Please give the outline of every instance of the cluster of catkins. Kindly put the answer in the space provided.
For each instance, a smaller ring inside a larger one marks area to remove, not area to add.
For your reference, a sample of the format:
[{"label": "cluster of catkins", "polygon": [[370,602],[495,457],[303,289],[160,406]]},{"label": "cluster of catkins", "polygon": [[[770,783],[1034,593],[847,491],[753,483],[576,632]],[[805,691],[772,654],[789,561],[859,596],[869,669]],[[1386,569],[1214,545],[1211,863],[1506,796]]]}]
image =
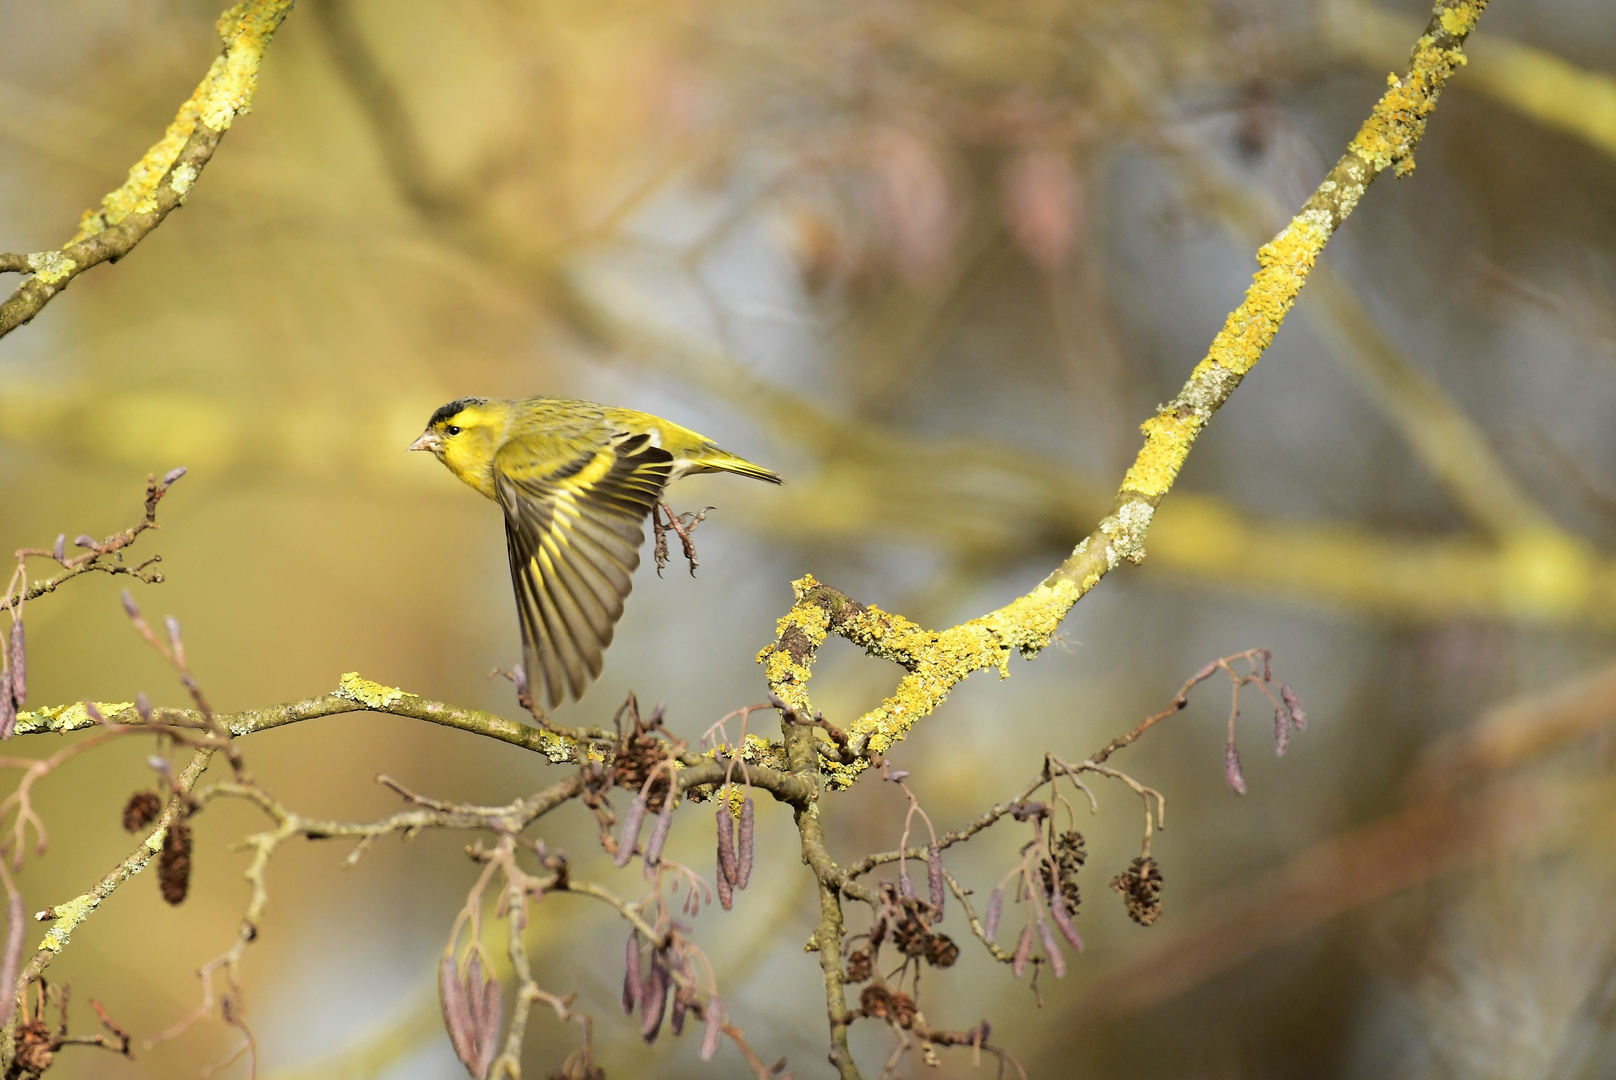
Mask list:
[{"label": "cluster of catkins", "polygon": [[447,1030],[457,1056],[473,1077],[481,1078],[487,1075],[497,1048],[502,1016],[502,987],[497,979],[484,973],[479,949],[473,949],[463,969],[451,954],[445,955],[440,965],[439,987],[441,1004]]},{"label": "cluster of catkins", "polygon": [[[641,936],[637,929],[631,929],[626,948],[622,1004],[625,1014],[632,1016],[636,1009],[640,1009],[642,1038],[648,1043],[655,1043],[666,1013],[670,1029],[675,1036],[681,1035],[688,1015],[692,1010],[705,1022],[699,1055],[703,1061],[711,1060],[717,1050],[723,1030],[724,1010],[719,997],[710,994],[704,1003],[697,997],[695,969],[676,934],[668,934],[663,944],[652,943],[647,956],[643,955]],[[671,1009],[667,1006],[671,995]]]},{"label": "cluster of catkins", "polygon": [[717,830],[717,863],[716,888],[721,906],[726,910],[732,909],[734,889],[746,889],[753,863],[755,829],[753,801],[749,795],[742,795],[737,829],[729,798],[722,797],[716,813]]},{"label": "cluster of catkins", "polygon": [[[1284,756],[1292,733],[1305,731],[1307,726],[1307,715],[1301,707],[1298,694],[1289,684],[1280,684],[1279,689],[1281,703],[1275,709],[1274,717],[1275,747],[1276,756]],[[1226,781],[1235,794],[1244,795],[1247,789],[1243,774],[1240,757],[1234,739],[1232,724],[1225,748],[1224,758]],[[1265,665],[1261,681],[1265,684],[1271,682],[1271,672],[1267,669],[1265,652]]]},{"label": "cluster of catkins", "polygon": [[[624,819],[621,837],[614,862],[618,868],[626,867],[634,855],[640,831],[649,809],[654,784],[660,774],[652,771],[632,801]],[[662,852],[671,829],[674,802],[673,785],[670,780],[660,796],[660,807],[644,850],[644,868],[647,879],[653,877],[661,859]]]},{"label": "cluster of catkins", "polygon": [[[1081,833],[1069,830],[1055,842],[1053,855],[1039,853],[1036,875],[1023,863],[1017,879],[1017,900],[1025,893],[1030,901],[1035,876],[1044,903],[1031,903],[1031,918],[1024,926],[1011,960],[1013,974],[1019,979],[1030,959],[1035,935],[1039,938],[1045,958],[1058,978],[1065,974],[1065,959],[1058,946],[1055,931],[1075,950],[1082,951],[1085,945],[1071,920],[1079,905],[1075,876],[1086,858]],[[984,922],[984,934],[990,942],[996,934],[1003,910],[1005,888],[1001,883],[990,895]],[[1048,811],[1042,804],[1029,804],[1025,811],[1015,816],[1036,819]]]}]

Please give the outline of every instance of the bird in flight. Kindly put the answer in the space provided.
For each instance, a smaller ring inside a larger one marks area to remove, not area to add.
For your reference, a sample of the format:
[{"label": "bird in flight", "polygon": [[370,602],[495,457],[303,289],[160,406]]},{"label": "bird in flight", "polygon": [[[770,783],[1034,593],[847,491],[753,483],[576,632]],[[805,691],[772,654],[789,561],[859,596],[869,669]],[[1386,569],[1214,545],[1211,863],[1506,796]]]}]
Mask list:
[{"label": "bird in flight", "polygon": [[522,633],[524,671],[535,702],[542,697],[549,709],[580,696],[602,669],[602,653],[610,643],[640,557],[645,520],[658,506],[669,483],[690,473],[731,472],[780,485],[781,476],[723,450],[700,434],[646,413],[576,400],[535,397],[523,399],[462,398],[437,408],[424,431],[407,449],[431,452],[457,477],[503,507],[509,559]]}]

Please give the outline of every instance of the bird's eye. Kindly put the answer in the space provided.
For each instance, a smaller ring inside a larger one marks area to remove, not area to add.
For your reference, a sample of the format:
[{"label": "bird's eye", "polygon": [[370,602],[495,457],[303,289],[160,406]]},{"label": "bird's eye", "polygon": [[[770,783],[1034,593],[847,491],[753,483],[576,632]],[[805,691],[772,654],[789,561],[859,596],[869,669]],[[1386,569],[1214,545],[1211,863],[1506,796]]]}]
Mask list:
[{"label": "bird's eye", "polygon": [[458,426],[450,425],[445,430],[447,435],[452,436],[458,435],[462,429]]}]

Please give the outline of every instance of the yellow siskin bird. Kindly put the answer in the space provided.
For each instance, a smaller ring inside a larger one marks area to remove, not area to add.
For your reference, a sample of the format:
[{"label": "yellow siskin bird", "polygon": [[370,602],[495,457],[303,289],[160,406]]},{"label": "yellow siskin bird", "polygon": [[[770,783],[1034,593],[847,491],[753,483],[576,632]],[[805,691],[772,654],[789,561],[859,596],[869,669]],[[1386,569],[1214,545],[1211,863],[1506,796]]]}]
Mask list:
[{"label": "yellow siskin bird", "polygon": [[689,473],[730,472],[778,484],[783,478],[722,449],[697,433],[646,413],[576,400],[537,397],[518,400],[467,398],[445,404],[433,413],[424,432],[408,449],[431,452],[457,477],[504,508],[508,551],[523,640],[524,668],[532,694],[552,708],[568,698],[577,699],[602,669],[602,653],[611,641],[640,558],[645,521],[671,482]]}]

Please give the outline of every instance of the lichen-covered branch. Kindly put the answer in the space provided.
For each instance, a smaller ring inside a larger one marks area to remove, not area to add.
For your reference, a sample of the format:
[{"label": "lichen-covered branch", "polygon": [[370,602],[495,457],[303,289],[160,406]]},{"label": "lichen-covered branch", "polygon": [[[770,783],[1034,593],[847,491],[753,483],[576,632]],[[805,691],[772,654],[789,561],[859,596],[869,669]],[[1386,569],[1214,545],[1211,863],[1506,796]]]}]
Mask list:
[{"label": "lichen-covered branch", "polygon": [[[451,705],[378,684],[351,672],[342,676],[338,688],[318,697],[217,715],[217,719],[232,736],[238,737],[311,719],[357,712],[373,712],[415,718],[499,740],[545,755],[554,762],[573,760],[576,744],[545,730],[481,710]],[[18,717],[17,734],[64,733],[100,726],[82,702],[21,712]],[[146,723],[132,702],[93,702],[109,723],[137,727]],[[191,709],[153,709],[154,723],[196,728],[205,721],[201,713]]]},{"label": "lichen-covered branch", "polygon": [[157,143],[131,168],[126,183],[103,198],[101,206],[83,214],[77,234],[59,250],[25,254],[0,254],[0,273],[31,274],[0,307],[0,337],[28,322],[85,269],[124,257],[173,210],[181,205],[235,118],[250,110],[262,58],[275,32],[289,12],[295,0],[243,0],[221,14],[217,26],[225,47]]},{"label": "lichen-covered branch", "polygon": [[[1347,282],[1325,263],[1314,268],[1309,280],[1309,313],[1315,325],[1334,346],[1334,354],[1358,380],[1465,515],[1496,541],[1527,543],[1561,531],[1529,492],[1518,484],[1478,426],[1436,380],[1425,374],[1394,344]],[[1262,191],[1241,183],[1210,148],[1189,135],[1173,132],[1162,137],[1187,199],[1221,219],[1231,234],[1242,242],[1260,242],[1282,216],[1276,201]]]},{"label": "lichen-covered branch", "polygon": [[[1616,157],[1616,76],[1580,67],[1552,53],[1505,37],[1491,35],[1475,41],[1467,51],[1471,61],[1466,77],[1466,88],[1490,97],[1547,128],[1562,131],[1607,154]],[[1394,62],[1409,36],[1417,30],[1417,23],[1382,5],[1362,0],[1330,0],[1320,5],[1326,42],[1339,53],[1377,67]]]},{"label": "lichen-covered branch", "polygon": [[[1389,86],[1334,168],[1288,225],[1257,253],[1261,269],[1179,394],[1142,426],[1147,440],[1123,479],[1111,512],[1037,588],[996,611],[943,631],[928,631],[896,616],[860,606],[807,577],[794,583],[795,605],[780,621],[778,641],[760,653],[772,689],[794,709],[811,716],[806,686],[814,651],[829,632],[838,633],[880,658],[893,660],[909,670],[891,696],[848,726],[848,733],[865,753],[882,753],[946,698],[956,684],[973,672],[993,667],[1006,677],[1013,652],[1031,658],[1048,645],[1065,613],[1110,570],[1145,557],[1145,539],[1157,507],[1169,492],[1197,437],[1270,345],[1332,234],[1351,213],[1371,182],[1388,167],[1403,176],[1414,169],[1413,154],[1448,77],[1465,62],[1462,46],[1486,5],[1484,0],[1439,0],[1425,33],[1416,42],[1406,75],[1389,77]],[[853,765],[827,765],[835,783],[849,784],[869,758]]]},{"label": "lichen-covered branch", "polygon": [[821,914],[812,942],[819,955],[823,978],[830,1038],[830,1060],[842,1080],[858,1080],[860,1074],[848,1043],[849,1020],[842,963],[842,943],[846,932],[841,907],[841,892],[850,882],[832,861],[826,847],[818,794],[820,779],[818,749],[811,728],[788,724],[784,731],[790,769],[805,783],[813,785],[816,797],[796,811],[796,822],[801,840],[804,861],[814,870]]}]

